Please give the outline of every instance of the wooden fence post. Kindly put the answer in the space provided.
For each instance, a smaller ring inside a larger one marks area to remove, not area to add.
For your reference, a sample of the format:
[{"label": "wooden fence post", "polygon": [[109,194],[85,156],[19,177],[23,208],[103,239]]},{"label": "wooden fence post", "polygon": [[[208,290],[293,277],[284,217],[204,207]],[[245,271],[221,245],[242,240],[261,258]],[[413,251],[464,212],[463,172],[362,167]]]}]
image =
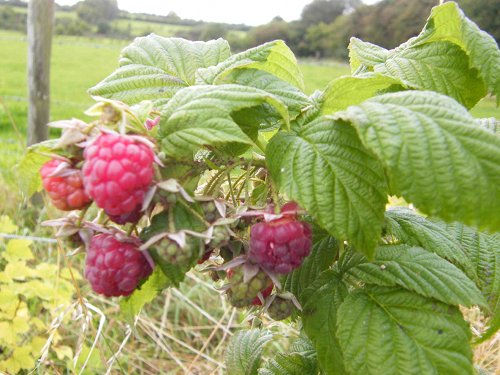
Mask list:
[{"label": "wooden fence post", "polygon": [[48,132],[47,123],[49,122],[50,106],[50,66],[51,46],[54,17],[54,0],[30,0],[28,6],[28,22],[27,26],[28,46],[28,86],[29,96],[28,119],[28,129],[27,140],[28,146],[42,141],[48,139]]}]

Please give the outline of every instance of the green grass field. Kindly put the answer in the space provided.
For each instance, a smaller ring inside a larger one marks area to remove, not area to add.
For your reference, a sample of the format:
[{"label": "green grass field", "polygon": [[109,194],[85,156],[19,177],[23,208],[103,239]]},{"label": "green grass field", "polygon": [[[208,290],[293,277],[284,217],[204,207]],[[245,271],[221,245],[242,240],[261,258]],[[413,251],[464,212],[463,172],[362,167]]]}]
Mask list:
[{"label": "green grass field", "polygon": [[[117,67],[120,50],[130,42],[110,39],[62,36],[56,36],[53,41],[51,80],[51,120],[56,120],[74,117],[84,117],[83,113],[93,102],[86,90],[108,75]],[[0,135],[1,139],[0,166],[3,177],[9,179],[9,170],[21,153],[26,126],[27,109],[26,62],[27,48],[25,36],[19,33],[0,30]],[[349,73],[349,68],[347,64],[329,61],[308,61],[301,61],[307,92],[311,93],[315,90],[324,88],[333,78]],[[492,99],[485,99],[476,106],[471,113],[478,117],[500,117],[500,112]],[[163,28],[151,30],[161,35]]]}]

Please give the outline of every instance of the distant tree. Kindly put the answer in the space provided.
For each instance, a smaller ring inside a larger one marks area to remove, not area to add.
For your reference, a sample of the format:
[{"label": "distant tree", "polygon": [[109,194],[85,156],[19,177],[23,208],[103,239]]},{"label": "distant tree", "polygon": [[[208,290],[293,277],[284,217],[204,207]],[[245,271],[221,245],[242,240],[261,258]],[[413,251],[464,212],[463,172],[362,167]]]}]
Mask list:
[{"label": "distant tree", "polygon": [[423,26],[422,20],[426,19],[430,13],[431,8],[438,3],[434,0],[385,0],[373,5],[360,7],[348,17],[350,20],[349,27],[353,35],[363,40],[374,43],[387,48],[392,48],[402,43],[411,37],[417,35],[421,30]]},{"label": "distant tree", "polygon": [[322,22],[326,24],[332,23],[335,19],[341,15],[352,11],[361,5],[361,0],[313,0],[310,4],[306,5],[303,9],[301,17],[301,21],[308,27],[313,25],[317,25]]},{"label": "distant tree", "polygon": [[226,25],[219,23],[208,23],[203,26],[202,31],[200,36],[201,40],[207,41],[213,39],[222,38],[220,37],[224,38],[227,33],[227,29]]},{"label": "distant tree", "polygon": [[272,40],[281,39],[288,43],[290,39],[290,31],[289,24],[282,20],[273,21],[270,22],[270,23],[256,27],[250,31],[249,35],[250,45],[258,45]]},{"label": "distant tree", "polygon": [[109,23],[112,20],[118,17],[119,13],[119,9],[117,4],[117,0],[85,0],[78,3],[76,7],[77,14],[80,19],[91,24],[96,25],[101,29],[105,29],[107,27],[102,25]]}]

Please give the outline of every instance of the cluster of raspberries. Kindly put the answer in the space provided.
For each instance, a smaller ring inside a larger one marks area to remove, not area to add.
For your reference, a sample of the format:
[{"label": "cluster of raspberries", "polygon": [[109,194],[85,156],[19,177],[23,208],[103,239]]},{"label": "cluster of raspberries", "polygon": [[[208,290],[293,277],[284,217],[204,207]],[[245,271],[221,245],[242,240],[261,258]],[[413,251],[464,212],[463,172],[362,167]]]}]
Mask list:
[{"label": "cluster of raspberries", "polygon": [[[40,170],[44,187],[55,206],[62,210],[72,210],[83,209],[93,202],[106,213],[109,219],[119,224],[137,223],[143,214],[143,201],[153,182],[154,154],[152,148],[137,137],[112,133],[102,133],[84,149],[81,171],[64,158],[50,160]],[[282,207],[280,216],[251,225],[247,261],[260,269],[249,281],[238,267],[227,274],[230,284],[229,298],[235,306],[260,305],[271,293],[274,286],[269,275],[276,274],[286,275],[301,265],[304,259],[311,252],[311,229],[308,223],[297,219],[298,206],[293,202]],[[88,244],[85,274],[95,292],[109,296],[125,296],[131,294],[142,280],[151,274],[153,266],[147,253],[140,251],[140,240],[134,237],[120,237],[106,232],[94,236]],[[225,246],[230,238],[225,226],[215,226],[212,241],[207,245],[210,249]],[[165,242],[166,249],[160,253],[178,261],[178,247]],[[207,203],[202,207],[209,223],[216,219],[215,208]]]},{"label": "cluster of raspberries", "polygon": [[[93,201],[106,212],[110,219],[119,224],[138,221],[142,215],[142,206],[145,195],[152,183],[154,154],[152,149],[147,145],[130,136],[110,133],[103,133],[85,148],[82,170],[72,168],[67,161],[56,159],[48,161],[40,170],[43,185],[55,207],[65,211],[83,209]],[[152,269],[143,252],[139,251],[138,239],[130,238],[124,242],[109,234],[98,234],[92,238],[87,253],[85,275],[95,292],[109,296],[127,296],[135,290],[139,282],[151,273]]]}]

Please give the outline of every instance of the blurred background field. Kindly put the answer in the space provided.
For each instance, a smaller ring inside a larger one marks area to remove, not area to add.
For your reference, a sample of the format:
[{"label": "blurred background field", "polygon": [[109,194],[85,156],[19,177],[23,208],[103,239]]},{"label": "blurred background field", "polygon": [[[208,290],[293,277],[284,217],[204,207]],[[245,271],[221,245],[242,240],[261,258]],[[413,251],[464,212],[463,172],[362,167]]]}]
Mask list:
[{"label": "blurred background field", "polygon": [[[378,8],[371,8],[371,14],[364,6],[355,19],[342,15],[329,23],[303,20],[299,24],[276,18],[267,24],[255,27],[210,23],[181,19],[174,14],[161,18],[123,13],[105,26],[83,22],[72,7],[58,8],[52,50],[51,91],[51,121],[75,117],[85,119],[83,112],[94,103],[86,91],[117,68],[120,50],[136,36],[146,35],[152,32],[164,36],[179,36],[204,39],[223,36],[230,41],[235,51],[276,38],[284,38],[298,55],[308,94],[325,87],[332,79],[350,72],[346,57],[346,36],[356,30],[359,37],[372,37],[374,42],[382,44],[379,39],[392,34],[397,40],[386,41],[390,48],[410,36],[385,29],[376,33],[390,9],[398,9],[402,15],[391,19],[393,24],[409,22],[415,30],[420,30],[431,6],[438,1],[386,1]],[[91,296],[89,287],[85,285],[70,297],[81,303],[86,296],[98,310],[80,311],[81,320],[71,320],[72,310],[58,328],[60,355],[52,356],[40,373],[60,373],[61,369],[80,369],[97,333],[101,337],[87,365],[86,374],[104,373],[113,355],[121,352],[114,364],[112,373],[176,374],[181,373],[203,374],[222,373],[223,352],[228,340],[236,328],[248,325],[244,314],[230,307],[206,277],[192,273],[179,289],[170,289],[146,308],[138,320],[134,334],[130,335],[126,323],[118,317],[119,307],[116,302]],[[53,209],[34,210],[18,188],[18,162],[25,150],[27,111],[26,65],[27,47],[24,22],[26,10],[19,1],[11,1],[19,6],[10,7],[0,4],[0,197],[0,232],[5,231],[7,216],[16,226],[15,235],[52,238],[52,231],[39,225],[41,221],[57,217]],[[68,252],[66,244],[34,241],[30,246],[35,260],[68,267],[60,254]],[[497,369],[500,341],[499,335],[476,349],[476,363],[493,372]],[[494,98],[485,98],[471,112],[476,117],[500,117]],[[287,345],[287,337],[297,335],[296,327],[274,323],[284,331],[284,339],[273,344],[277,350]],[[56,315],[42,308],[26,309],[33,316],[38,315],[48,327]],[[83,258],[82,254],[71,258],[71,265],[81,271]],[[477,330],[481,329],[481,320],[472,310],[469,314]],[[82,352],[76,366],[71,362],[79,348]],[[96,329],[102,316],[107,317],[103,330]],[[373,27],[361,29],[363,25],[352,23],[356,18]],[[463,5],[474,7],[474,1],[462,1]],[[8,242],[0,238],[0,249],[6,247]],[[83,331],[85,316],[91,324]],[[496,2],[487,0],[482,4],[486,7]],[[334,30],[339,31],[337,40],[331,36]],[[122,348],[122,340],[129,340]]]}]

